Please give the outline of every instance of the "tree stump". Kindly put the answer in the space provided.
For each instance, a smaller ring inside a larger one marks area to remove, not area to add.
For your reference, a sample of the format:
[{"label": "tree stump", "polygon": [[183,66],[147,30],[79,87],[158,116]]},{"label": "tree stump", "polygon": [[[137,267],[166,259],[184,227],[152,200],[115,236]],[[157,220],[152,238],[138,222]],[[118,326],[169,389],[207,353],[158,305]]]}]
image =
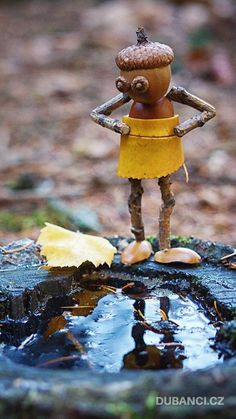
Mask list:
[{"label": "tree stump", "polygon": [[[118,374],[100,373],[85,371],[42,370],[16,364],[0,355],[0,417],[11,419],[30,418],[65,419],[81,417],[86,418],[139,418],[143,417],[147,418],[198,417],[211,418],[218,414],[223,418],[234,417],[236,405],[235,391],[236,385],[236,360],[233,358],[220,366],[194,371],[169,370],[153,371],[122,371]],[[198,252],[203,258],[203,263],[197,267],[189,267],[177,265],[159,265],[151,260],[133,265],[121,265],[118,253],[111,268],[105,266],[95,269],[89,264],[85,264],[79,269],[53,270],[49,272],[41,269],[43,262],[39,256],[37,247],[32,243],[23,250],[11,253],[2,253],[0,260],[0,320],[8,319],[10,323],[19,324],[19,334],[23,323],[27,324],[26,320],[36,309],[40,309],[50,298],[64,296],[74,289],[82,289],[88,282],[100,280],[104,284],[115,284],[118,279],[126,283],[135,278],[150,290],[155,283],[164,284],[179,292],[185,290],[203,300],[206,306],[213,310],[214,301],[225,320],[231,321],[236,315],[236,301],[235,272],[223,266],[220,258],[234,251],[230,246],[194,239],[176,238],[171,245],[187,246]],[[155,396],[182,396],[224,397],[224,405],[175,405],[156,405]],[[126,238],[113,238],[111,242],[119,248]],[[31,333],[36,325],[30,323]],[[157,250],[155,241],[152,246]],[[229,339],[231,331],[228,327]]]}]

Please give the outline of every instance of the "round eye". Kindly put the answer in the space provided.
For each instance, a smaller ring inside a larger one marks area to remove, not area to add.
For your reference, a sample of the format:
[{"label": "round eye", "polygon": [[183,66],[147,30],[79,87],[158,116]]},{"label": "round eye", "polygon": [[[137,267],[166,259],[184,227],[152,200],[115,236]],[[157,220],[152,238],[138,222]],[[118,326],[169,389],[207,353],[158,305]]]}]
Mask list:
[{"label": "round eye", "polygon": [[125,78],[121,76],[119,76],[116,80],[115,82],[116,86],[119,91],[124,93],[128,91],[130,89],[130,85],[129,82],[127,82]]},{"label": "round eye", "polygon": [[136,93],[144,93],[148,90],[149,86],[149,82],[148,81],[145,77],[141,76],[137,76],[139,77],[134,78],[131,84],[131,86],[132,90]]}]

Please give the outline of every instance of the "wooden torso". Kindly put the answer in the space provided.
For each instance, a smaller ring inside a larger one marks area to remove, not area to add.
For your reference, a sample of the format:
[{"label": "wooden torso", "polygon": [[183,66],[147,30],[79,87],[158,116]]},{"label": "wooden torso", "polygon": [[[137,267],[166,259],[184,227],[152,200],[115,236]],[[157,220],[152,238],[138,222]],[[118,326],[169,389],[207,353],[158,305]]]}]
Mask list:
[{"label": "wooden torso", "polygon": [[169,118],[174,116],[174,111],[172,103],[167,97],[165,97],[156,102],[151,104],[147,104],[138,102],[133,102],[133,103],[130,110],[129,115],[132,118],[145,119],[158,119]]}]

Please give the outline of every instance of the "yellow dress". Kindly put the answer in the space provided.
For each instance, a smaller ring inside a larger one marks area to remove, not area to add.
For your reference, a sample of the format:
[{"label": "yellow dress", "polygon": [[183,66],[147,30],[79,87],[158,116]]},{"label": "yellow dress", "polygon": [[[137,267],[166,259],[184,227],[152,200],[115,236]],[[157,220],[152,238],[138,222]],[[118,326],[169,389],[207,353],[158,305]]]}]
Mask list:
[{"label": "yellow dress", "polygon": [[160,119],[144,119],[132,118],[128,116],[123,116],[123,122],[127,124],[130,128],[130,134],[121,136],[120,151],[118,169],[118,176],[128,178],[144,179],[145,178],[158,178],[172,173],[179,169],[184,163],[184,158],[182,142],[181,138],[175,136],[173,130],[179,123],[179,118],[177,114],[173,117]]}]

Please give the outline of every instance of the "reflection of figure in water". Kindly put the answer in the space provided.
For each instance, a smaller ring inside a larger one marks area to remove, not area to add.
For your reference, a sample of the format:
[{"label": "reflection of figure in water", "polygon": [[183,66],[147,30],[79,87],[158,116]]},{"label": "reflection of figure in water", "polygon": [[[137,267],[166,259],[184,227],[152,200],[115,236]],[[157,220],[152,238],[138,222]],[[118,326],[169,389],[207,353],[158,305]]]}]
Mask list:
[{"label": "reflection of figure in water", "polygon": [[[146,345],[143,338],[146,328],[138,321],[132,328],[132,336],[135,342],[135,348],[130,352],[125,355],[123,359],[124,364],[124,368],[133,369],[158,369],[160,364],[160,350],[154,345]],[[134,316],[135,320],[143,321],[143,317],[139,314],[139,310],[144,316],[145,308],[145,300],[136,300],[134,304]]]},{"label": "reflection of figure in water", "polygon": [[[180,348],[179,347],[171,346],[165,346],[164,355],[163,353],[161,369],[162,368],[166,369],[171,368],[182,368],[183,366],[183,362],[182,362],[185,357],[182,353],[182,347],[181,349],[181,353],[178,352],[180,352]],[[164,311],[166,314],[168,319],[168,315],[170,308],[170,301],[168,297],[164,296],[165,297],[160,297],[160,309]],[[168,332],[168,328],[163,335],[163,337],[160,341],[160,343],[169,343],[174,341],[174,329],[170,328]]]},{"label": "reflection of figure in water", "polygon": [[[146,330],[145,326],[140,322],[144,321],[142,316],[145,316],[145,300],[137,299],[134,304],[134,317],[138,322],[132,327],[132,336],[135,342],[135,348],[124,356],[123,360],[124,364],[124,368],[131,369],[155,369],[178,368],[182,368],[182,361],[185,357],[176,355],[176,346],[166,346],[163,350],[158,349],[155,345],[146,345],[144,339],[144,334]],[[166,328],[158,332],[164,336],[160,341],[160,343],[174,342],[174,331],[170,328],[169,330]],[[160,309],[164,311],[168,315],[170,304],[168,297],[160,297]]]}]

